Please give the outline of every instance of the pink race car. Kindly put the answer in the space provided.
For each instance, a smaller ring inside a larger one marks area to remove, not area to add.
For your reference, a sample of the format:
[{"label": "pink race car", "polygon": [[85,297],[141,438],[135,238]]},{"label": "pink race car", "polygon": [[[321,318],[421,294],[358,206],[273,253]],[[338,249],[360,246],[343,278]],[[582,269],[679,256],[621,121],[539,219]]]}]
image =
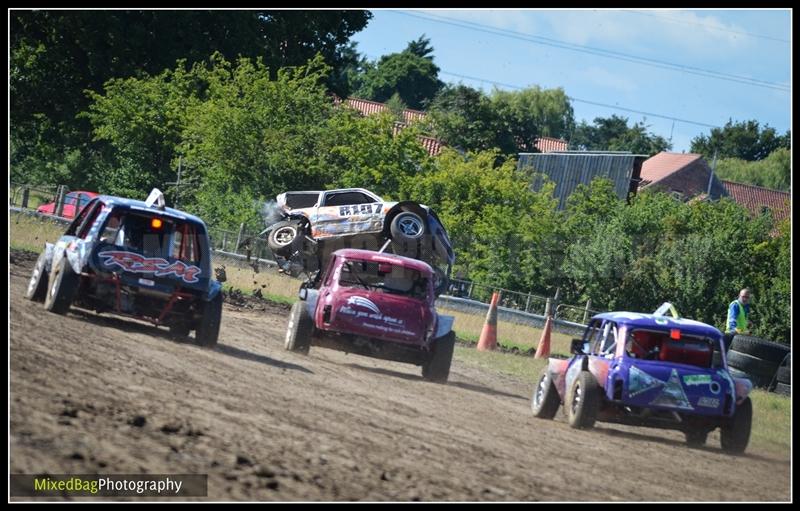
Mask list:
[{"label": "pink race car", "polygon": [[306,354],[312,345],[378,358],[421,365],[423,379],[444,384],[448,379],[455,342],[455,335],[452,329],[454,317],[439,314],[435,309],[434,276],[432,268],[425,262],[396,255],[356,249],[344,249],[333,252],[318,289],[300,288],[300,299],[292,308],[285,340],[285,349]]}]

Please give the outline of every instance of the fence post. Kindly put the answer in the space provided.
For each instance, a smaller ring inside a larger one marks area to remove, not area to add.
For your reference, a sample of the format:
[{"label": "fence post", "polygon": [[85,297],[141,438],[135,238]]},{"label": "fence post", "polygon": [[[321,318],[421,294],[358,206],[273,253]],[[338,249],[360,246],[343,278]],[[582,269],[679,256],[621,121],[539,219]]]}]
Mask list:
[{"label": "fence post", "polygon": [[238,232],[237,240],[234,252],[238,254],[241,243],[242,238],[244,229],[244,223],[240,223],[240,228]]},{"label": "fence post", "polygon": [[29,196],[29,191],[30,191],[28,187],[24,187],[22,191],[21,208],[27,208],[28,204]]},{"label": "fence post", "polygon": [[548,297],[546,300],[545,309],[545,315],[544,313],[545,318],[546,318],[550,317],[551,313],[551,308],[552,304],[551,302],[551,298]]},{"label": "fence post", "polygon": [[586,307],[584,312],[583,321],[581,321],[585,324],[587,323],[588,319],[589,312],[591,308],[591,298],[589,298],[586,303]]},{"label": "fence post", "polygon": [[59,185],[57,193],[56,203],[56,207],[54,212],[56,216],[60,217],[63,216],[63,212],[65,197],[65,191],[66,185]]},{"label": "fence post", "polygon": [[471,281],[469,287],[467,295],[468,300],[469,298],[470,300],[472,296],[473,284],[474,286],[474,281]]},{"label": "fence post", "polygon": [[529,293],[528,293],[525,307],[525,311],[526,313],[528,312],[531,298],[531,294]]},{"label": "fence post", "polygon": [[223,231],[222,246],[222,251],[226,251],[227,239],[227,231]]}]

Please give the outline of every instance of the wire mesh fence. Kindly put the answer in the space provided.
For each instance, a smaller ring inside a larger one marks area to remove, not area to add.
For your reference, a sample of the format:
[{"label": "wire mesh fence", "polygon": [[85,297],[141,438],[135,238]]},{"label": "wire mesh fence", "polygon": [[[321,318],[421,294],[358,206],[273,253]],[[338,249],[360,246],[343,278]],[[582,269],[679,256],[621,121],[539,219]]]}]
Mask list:
[{"label": "wire mesh fence", "polygon": [[26,209],[37,209],[39,206],[56,201],[59,189],[62,188],[58,185],[39,185],[9,184],[9,205]]},{"label": "wire mesh fence", "polygon": [[[468,280],[451,278],[446,295],[487,303],[491,301],[493,293],[499,293],[499,306],[537,315],[545,315],[549,306],[554,318],[585,324],[590,316],[599,312],[592,309],[590,300],[585,306],[558,303],[557,296],[550,297],[533,293],[529,293],[478,283]],[[212,249],[220,255],[231,255],[250,264],[254,261],[274,262],[276,258],[268,246],[266,237],[259,232],[249,232],[242,223],[238,231],[229,230],[208,226],[209,241]],[[9,205],[22,210],[35,211],[40,205],[55,203],[63,198],[69,190],[64,185],[37,185],[11,184],[9,188]]]}]

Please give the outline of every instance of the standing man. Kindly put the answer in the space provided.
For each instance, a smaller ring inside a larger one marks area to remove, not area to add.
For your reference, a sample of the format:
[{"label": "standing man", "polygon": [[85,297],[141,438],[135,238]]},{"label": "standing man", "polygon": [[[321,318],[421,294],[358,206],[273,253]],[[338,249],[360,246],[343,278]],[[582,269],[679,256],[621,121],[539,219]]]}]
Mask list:
[{"label": "standing man", "polygon": [[726,352],[730,347],[730,343],[736,334],[749,334],[748,321],[750,313],[750,304],[749,306],[750,294],[749,289],[745,288],[740,291],[738,299],[730,303],[727,316],[725,336],[724,338],[726,347]]}]

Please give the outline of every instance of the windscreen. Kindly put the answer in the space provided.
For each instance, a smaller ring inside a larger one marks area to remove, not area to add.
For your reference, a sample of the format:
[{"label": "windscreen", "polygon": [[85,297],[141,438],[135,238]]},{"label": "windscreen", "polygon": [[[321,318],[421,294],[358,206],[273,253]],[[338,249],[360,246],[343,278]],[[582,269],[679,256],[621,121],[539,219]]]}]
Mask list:
[{"label": "windscreen", "polygon": [[128,212],[114,212],[107,220],[99,240],[150,258],[176,259],[189,263],[198,264],[203,256],[199,240],[201,234],[195,224],[164,216],[135,214]]},{"label": "windscreen", "polygon": [[315,205],[318,199],[319,195],[318,193],[287,193],[285,198],[286,206],[290,209],[294,209],[312,207]]},{"label": "windscreen", "polygon": [[407,296],[419,299],[426,299],[428,290],[428,278],[420,272],[389,263],[354,260],[347,260],[342,267],[339,282],[340,286],[349,287],[359,287],[373,291]]},{"label": "windscreen", "polygon": [[[715,362],[713,353],[719,350],[719,342],[709,338],[686,335],[678,330],[670,331],[657,331],[641,329],[628,331],[626,342],[626,353],[633,358],[686,364],[704,368],[712,367]],[[716,361],[717,365],[721,365],[721,361]]]}]

